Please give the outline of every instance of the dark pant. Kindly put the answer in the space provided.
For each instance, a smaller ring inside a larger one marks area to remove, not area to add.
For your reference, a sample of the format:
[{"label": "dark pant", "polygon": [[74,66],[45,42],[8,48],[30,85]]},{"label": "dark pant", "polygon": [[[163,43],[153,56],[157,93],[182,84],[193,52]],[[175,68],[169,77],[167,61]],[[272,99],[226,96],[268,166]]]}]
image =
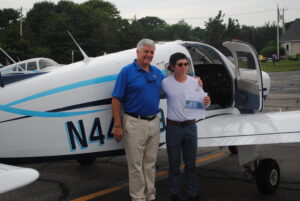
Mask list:
[{"label": "dark pant", "polygon": [[197,127],[195,123],[193,123],[184,127],[167,124],[166,131],[166,137],[167,149],[169,161],[169,186],[171,195],[180,195],[180,174],[181,152],[182,152],[183,159],[185,166],[185,180],[187,191],[188,197],[194,197],[198,195],[197,179],[196,174],[196,164],[197,142]]}]

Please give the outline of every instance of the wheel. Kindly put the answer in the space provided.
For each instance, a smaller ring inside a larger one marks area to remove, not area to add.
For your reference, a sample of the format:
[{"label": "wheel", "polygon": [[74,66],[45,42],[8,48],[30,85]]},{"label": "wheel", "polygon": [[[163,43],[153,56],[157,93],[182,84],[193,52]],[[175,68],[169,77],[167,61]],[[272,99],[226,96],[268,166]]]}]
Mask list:
[{"label": "wheel", "polygon": [[232,155],[233,154],[237,154],[238,152],[237,146],[229,146],[228,148]]},{"label": "wheel", "polygon": [[77,162],[82,165],[90,165],[94,163],[96,159],[96,157],[87,157],[85,158],[80,158],[76,159]]},{"label": "wheel", "polygon": [[264,194],[270,194],[274,193],[277,189],[280,181],[280,171],[278,163],[273,159],[269,158],[270,159],[265,159],[260,161],[259,165],[256,171],[256,181],[257,187],[260,192]]}]

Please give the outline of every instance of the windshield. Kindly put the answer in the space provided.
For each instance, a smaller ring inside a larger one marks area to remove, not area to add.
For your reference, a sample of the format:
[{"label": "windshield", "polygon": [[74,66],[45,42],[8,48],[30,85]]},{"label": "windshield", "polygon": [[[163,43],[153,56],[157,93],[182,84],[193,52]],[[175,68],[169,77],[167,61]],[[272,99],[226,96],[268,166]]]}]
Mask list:
[{"label": "windshield", "polygon": [[200,44],[186,44],[186,47],[190,54],[192,58],[193,62],[194,65],[203,64],[223,64],[223,62],[219,55],[217,54],[215,50],[208,46]]},{"label": "windshield", "polygon": [[58,62],[57,64],[55,61],[48,59],[41,59],[39,62],[40,69],[43,69],[50,66],[58,66]]}]

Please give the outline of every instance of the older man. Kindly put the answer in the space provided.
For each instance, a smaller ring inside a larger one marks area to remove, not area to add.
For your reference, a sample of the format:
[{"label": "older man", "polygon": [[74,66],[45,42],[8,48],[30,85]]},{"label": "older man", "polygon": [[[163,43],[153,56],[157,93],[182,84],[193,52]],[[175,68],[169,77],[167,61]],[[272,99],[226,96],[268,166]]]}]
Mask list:
[{"label": "older man", "polygon": [[[161,85],[164,76],[159,69],[150,64],[153,58],[155,50],[155,42],[149,39],[143,39],[137,43],[137,58],[130,64],[124,67],[120,72],[116,81],[112,96],[112,107],[114,119],[114,127],[113,131],[115,139],[118,141],[124,139],[125,148],[129,173],[129,191],[133,201],[146,201],[155,200],[156,191],[155,188],[155,166],[159,142],[160,127],[159,124],[160,119],[158,115]],[[124,112],[122,125],[121,118],[121,105],[123,108]]]}]

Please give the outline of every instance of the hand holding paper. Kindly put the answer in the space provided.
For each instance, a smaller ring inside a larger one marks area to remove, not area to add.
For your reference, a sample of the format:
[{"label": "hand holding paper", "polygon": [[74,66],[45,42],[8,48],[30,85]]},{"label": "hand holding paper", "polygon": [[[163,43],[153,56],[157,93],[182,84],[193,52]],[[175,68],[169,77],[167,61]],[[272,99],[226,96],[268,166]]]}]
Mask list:
[{"label": "hand holding paper", "polygon": [[[205,108],[209,101],[210,104],[210,100],[206,93],[202,90],[200,91],[190,93],[186,96],[185,109],[184,108],[186,116],[187,114],[188,119],[204,119],[205,117]],[[208,99],[206,98],[207,96],[208,98]]]}]

